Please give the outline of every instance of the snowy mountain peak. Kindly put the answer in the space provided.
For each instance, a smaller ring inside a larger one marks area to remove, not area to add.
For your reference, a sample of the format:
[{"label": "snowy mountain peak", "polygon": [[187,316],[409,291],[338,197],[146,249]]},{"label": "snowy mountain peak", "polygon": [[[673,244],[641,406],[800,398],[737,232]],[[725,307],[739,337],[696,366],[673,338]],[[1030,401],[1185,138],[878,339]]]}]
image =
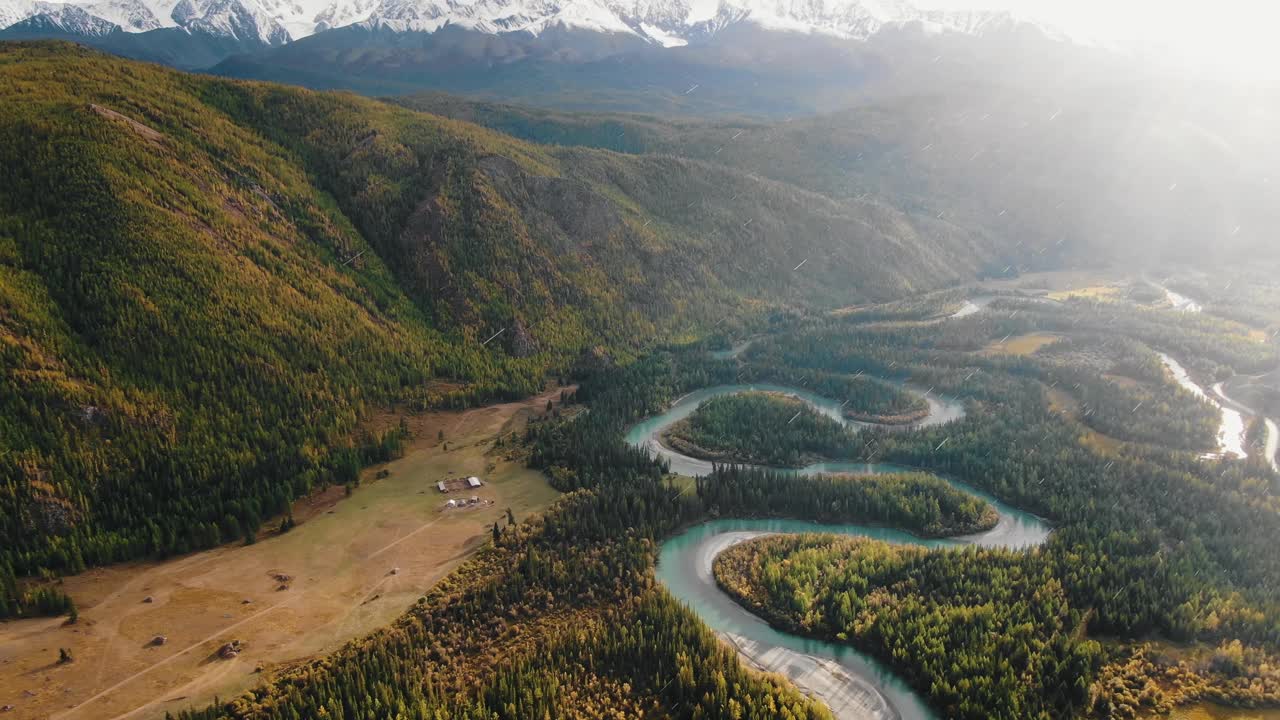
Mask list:
[{"label": "snowy mountain peak", "polygon": [[559,26],[610,33],[632,33],[633,29],[625,23],[609,8],[597,0],[469,0],[383,0],[372,12],[367,24],[399,31],[433,32],[447,25],[488,33],[525,32],[536,36],[551,27]]},{"label": "snowy mountain peak", "polygon": [[299,18],[295,20],[284,19],[286,26],[294,37],[301,37],[309,33],[307,24],[314,33],[367,21],[380,4],[377,0],[339,0],[321,9],[313,15],[308,15],[305,11],[292,16]]},{"label": "snowy mountain peak", "polygon": [[701,16],[690,0],[382,0],[364,19],[370,25],[402,31],[434,32],[446,24],[489,33],[526,32],[536,35],[553,26],[604,32],[629,34],[666,47],[683,45],[734,24],[748,22],[769,30],[808,33],[817,33],[864,41],[887,27],[917,26],[928,32],[954,32],[977,34],[1019,23],[1006,13],[925,11],[901,0],[720,0],[713,13]]},{"label": "snowy mountain peak", "polygon": [[268,45],[286,44],[291,38],[284,26],[255,0],[180,0],[170,13],[171,19],[179,25],[194,31],[201,31],[216,36],[233,38],[239,40],[257,40]]},{"label": "snowy mountain peak", "polygon": [[628,23],[639,24],[668,28],[681,24],[688,24],[688,20],[693,9],[692,4],[687,0],[609,0],[606,5],[610,11]]},{"label": "snowy mountain peak", "polygon": [[[272,45],[288,42],[292,37],[272,13],[257,0],[92,0],[65,2],[49,2],[26,0],[0,0],[0,29],[10,27],[22,22],[72,28],[64,31],[88,37],[104,34],[107,26],[120,28],[127,32],[143,32],[164,28],[180,27],[195,32],[204,32],[215,36]],[[312,23],[304,34],[309,34],[315,29]]]},{"label": "snowy mountain peak", "polygon": [[75,5],[46,2],[34,2],[29,4],[29,13],[26,17],[10,25],[31,33],[67,34],[90,38],[106,36],[118,29],[116,24],[90,13],[85,9]]},{"label": "snowy mountain peak", "polygon": [[34,9],[36,3],[28,0],[0,0],[0,28],[6,28],[30,17],[36,13]]},{"label": "snowy mountain peak", "polygon": [[[917,26],[924,31],[980,34],[996,29],[1007,29],[1021,22],[1004,13],[924,11],[902,0],[719,0],[718,5],[695,7],[693,0],[73,0],[65,4],[23,0],[0,0],[0,28],[46,12],[45,7],[77,8],[92,17],[132,33],[174,27],[273,46],[322,31],[355,24],[398,31],[434,32],[448,25],[488,34],[524,32],[536,36],[552,27],[631,36],[662,47],[674,47],[704,39],[732,25],[747,23],[772,31],[815,33],[862,41],[889,27]],[[69,10],[51,14],[44,22],[101,26]]]},{"label": "snowy mountain peak", "polygon": [[89,13],[120,26],[124,30],[132,32],[143,32],[164,27],[164,23],[156,16],[151,8],[139,0],[100,0],[102,1],[80,5]]}]

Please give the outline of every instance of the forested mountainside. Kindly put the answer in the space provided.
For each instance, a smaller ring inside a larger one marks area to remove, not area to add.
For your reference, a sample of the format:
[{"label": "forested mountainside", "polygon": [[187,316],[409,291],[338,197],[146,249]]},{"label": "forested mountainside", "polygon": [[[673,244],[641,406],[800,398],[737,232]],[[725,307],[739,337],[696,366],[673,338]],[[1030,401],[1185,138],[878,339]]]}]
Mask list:
[{"label": "forested mountainside", "polygon": [[241,535],[313,484],[350,479],[362,458],[350,438],[371,404],[457,405],[530,393],[589,348],[620,358],[653,340],[712,325],[732,306],[837,305],[884,298],[963,281],[1004,256],[996,241],[909,216],[872,199],[847,203],[725,166],[667,156],[625,155],[584,148],[543,148],[467,124],[352,96],[188,75],[55,42],[0,45],[0,323],[4,392],[0,394],[3,548],[18,573],[198,548]]},{"label": "forested mountainside", "polygon": [[868,195],[887,199],[904,212],[977,233],[1020,239],[1028,250],[1021,259],[1024,269],[1120,258],[1164,261],[1250,258],[1269,246],[1280,200],[1267,177],[1276,160],[1264,130],[1277,102],[1261,93],[1225,117],[1217,108],[1243,101],[1219,89],[1194,90],[1126,75],[1084,83],[1077,78],[1030,89],[1010,82],[1006,75],[958,76],[951,84],[916,73],[901,88],[875,90],[839,111],[781,119],[703,118],[612,112],[566,112],[429,92],[389,98],[408,107],[470,121],[540,143],[603,148],[626,153],[666,153],[720,164],[798,186],[843,202]]}]

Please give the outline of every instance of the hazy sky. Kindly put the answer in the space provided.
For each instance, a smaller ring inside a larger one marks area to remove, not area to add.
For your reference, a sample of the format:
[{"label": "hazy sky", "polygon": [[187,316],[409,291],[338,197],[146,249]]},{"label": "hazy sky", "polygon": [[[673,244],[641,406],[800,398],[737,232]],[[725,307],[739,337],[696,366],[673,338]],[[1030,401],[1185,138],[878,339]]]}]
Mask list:
[{"label": "hazy sky", "polygon": [[1252,77],[1280,75],[1280,0],[1043,0],[914,0],[916,6],[935,8],[1000,9],[1055,25],[1072,34],[1143,54],[1157,55],[1178,62],[1203,66],[1210,70]]}]

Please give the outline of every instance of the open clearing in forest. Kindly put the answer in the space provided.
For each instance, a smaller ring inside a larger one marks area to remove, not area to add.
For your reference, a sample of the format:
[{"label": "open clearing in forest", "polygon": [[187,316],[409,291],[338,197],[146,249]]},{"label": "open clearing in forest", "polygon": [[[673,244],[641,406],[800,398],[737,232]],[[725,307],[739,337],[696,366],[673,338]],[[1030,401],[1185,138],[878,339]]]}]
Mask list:
[{"label": "open clearing in forest", "polygon": [[1101,455],[1106,456],[1117,456],[1122,445],[1121,441],[1092,429],[1082,422],[1079,401],[1060,388],[1046,388],[1050,409],[1078,422],[1082,432],[1081,443]]},{"label": "open clearing in forest", "polygon": [[1227,707],[1205,702],[1174,709],[1168,716],[1159,716],[1167,720],[1280,720],[1280,710],[1274,709],[1252,709]]},{"label": "open clearing in forest", "polygon": [[978,283],[977,287],[990,292],[1004,292],[1015,291],[1027,293],[1042,293],[1047,296],[1057,298],[1076,293],[1098,294],[1099,289],[1120,287],[1133,280],[1131,271],[1120,268],[1046,271],[1023,274],[1013,278],[989,279]]},{"label": "open clearing in forest", "polygon": [[1051,292],[1046,296],[1052,300],[1064,301],[1074,298],[1084,299],[1101,300],[1115,299],[1121,294],[1122,288],[1114,285],[1094,285]]},{"label": "open clearing in forest", "polygon": [[1022,356],[1031,355],[1039,349],[1059,340],[1062,336],[1056,333],[1038,332],[1033,332],[1025,334],[1014,336],[1002,341],[995,341],[988,344],[982,351],[986,354],[1004,354]]},{"label": "open clearing in forest", "polygon": [[[511,507],[518,520],[547,507],[558,495],[541,474],[490,452],[494,436],[521,430],[530,415],[540,414],[558,390],[528,400],[459,412],[426,413],[408,418],[414,436],[402,459],[364,470],[361,485],[349,499],[339,486],[295,503],[296,528],[282,536],[268,531],[252,546],[231,545],[162,562],[133,563],[94,570],[65,580],[65,588],[81,611],[78,625],[64,625],[65,618],[0,622],[0,705],[15,706],[4,718],[94,720],[124,717],[149,718],[233,696],[263,680],[263,675],[331,650],[392,622],[432,585],[489,540],[491,525]],[[436,489],[436,481],[450,476],[481,476],[485,486],[469,493],[494,502],[463,512],[440,512],[446,498]],[[243,652],[228,661],[217,657],[218,648],[234,639],[244,643]],[[57,665],[58,648],[71,648],[75,661]],[[158,634],[167,638],[162,646],[150,644]]]}]

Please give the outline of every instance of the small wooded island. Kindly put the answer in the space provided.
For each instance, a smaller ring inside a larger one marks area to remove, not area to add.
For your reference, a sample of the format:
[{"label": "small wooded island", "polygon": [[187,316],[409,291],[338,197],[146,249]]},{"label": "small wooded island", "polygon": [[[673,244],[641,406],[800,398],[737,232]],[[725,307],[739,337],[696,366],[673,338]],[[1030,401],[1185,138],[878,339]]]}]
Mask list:
[{"label": "small wooded island", "polygon": [[938,476],[924,472],[897,472],[880,474],[831,473],[800,475],[782,470],[736,466],[721,466],[709,476],[698,479],[698,494],[707,505],[711,514],[768,517],[792,517],[828,524],[851,523],[900,527],[919,537],[942,537],[969,534],[992,529],[999,520],[999,514],[989,502],[960,490]]},{"label": "small wooded island", "polygon": [[777,392],[751,391],[709,399],[702,403],[689,417],[674,424],[662,436],[662,442],[673,449],[690,456],[729,463],[745,463],[783,467],[800,467],[814,462],[852,457],[857,451],[853,433],[840,422],[818,412],[802,400]]}]

